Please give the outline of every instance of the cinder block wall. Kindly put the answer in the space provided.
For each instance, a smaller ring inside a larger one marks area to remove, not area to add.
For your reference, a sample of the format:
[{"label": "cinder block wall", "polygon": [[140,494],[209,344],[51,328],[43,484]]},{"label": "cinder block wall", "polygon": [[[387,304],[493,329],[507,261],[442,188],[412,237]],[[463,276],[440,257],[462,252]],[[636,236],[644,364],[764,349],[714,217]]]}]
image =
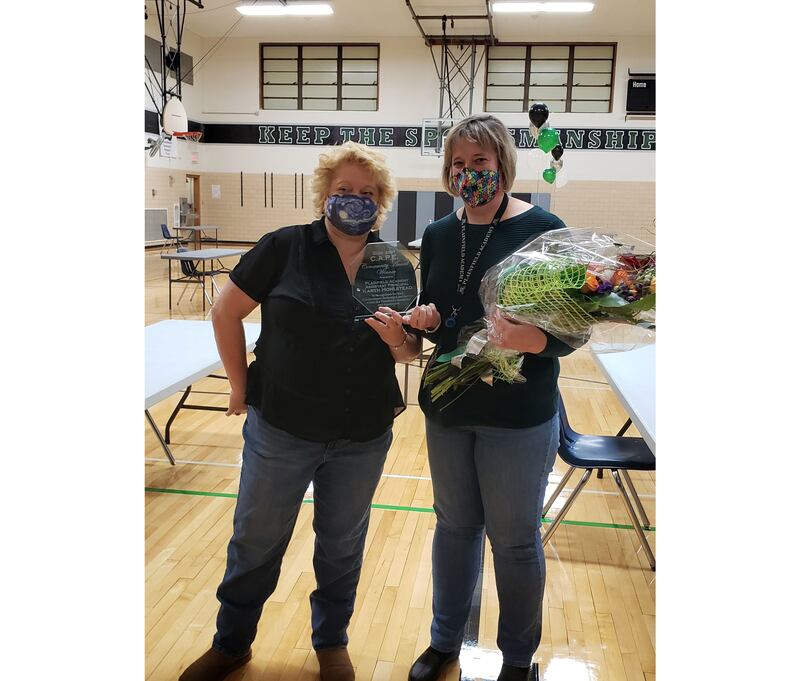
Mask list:
[{"label": "cinder block wall", "polygon": [[[224,241],[256,242],[263,234],[286,225],[306,223],[318,217],[313,210],[309,175],[274,175],[266,174],[266,208],[264,174],[212,173],[200,173],[201,197],[201,223],[220,226],[219,238]],[[612,229],[630,234],[651,243],[655,243],[655,182],[571,181],[559,189],[542,181],[520,180],[515,184],[514,192],[551,192],[551,211],[560,217],[568,226]],[[171,229],[172,207],[185,193],[185,171],[146,168],[145,207],[150,208],[168,208]],[[436,178],[396,178],[398,189],[409,191],[441,191],[442,187]],[[220,199],[212,198],[212,184],[220,187]]]}]

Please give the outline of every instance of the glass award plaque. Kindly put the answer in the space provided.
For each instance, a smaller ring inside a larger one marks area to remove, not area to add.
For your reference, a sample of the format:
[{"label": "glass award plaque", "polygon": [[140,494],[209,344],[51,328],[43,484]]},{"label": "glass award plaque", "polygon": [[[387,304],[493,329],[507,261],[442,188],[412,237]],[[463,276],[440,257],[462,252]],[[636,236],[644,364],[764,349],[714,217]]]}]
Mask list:
[{"label": "glass award plaque", "polygon": [[418,288],[415,268],[396,246],[387,242],[375,242],[366,244],[363,261],[356,274],[353,286],[353,296],[362,309],[356,312],[356,319],[365,319],[372,316],[382,306],[388,307],[402,314],[413,308],[418,301]]}]

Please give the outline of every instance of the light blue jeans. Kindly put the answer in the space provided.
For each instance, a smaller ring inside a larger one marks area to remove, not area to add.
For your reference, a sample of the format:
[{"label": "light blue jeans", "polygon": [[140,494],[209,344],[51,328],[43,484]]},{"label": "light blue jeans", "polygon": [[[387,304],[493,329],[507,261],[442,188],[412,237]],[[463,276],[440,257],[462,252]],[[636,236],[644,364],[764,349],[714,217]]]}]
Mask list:
[{"label": "light blue jeans", "polygon": [[314,483],[314,529],[316,536],[313,561],[317,587],[311,595],[312,645],[316,650],[347,645],[347,627],[352,616],[368,527],[371,502],[392,440],[391,428],[378,438],[365,442],[339,440],[327,443],[316,443],[303,440],[270,425],[250,406],[243,429],[243,462],[232,537],[228,547],[226,572],[217,592],[220,607],[213,647],[229,655],[240,656],[250,648],[264,604],[277,585],[282,560],[292,534],[304,494],[310,482]]},{"label": "light blue jeans", "polygon": [[548,476],[554,464],[559,438],[558,414],[549,421],[533,428],[519,429],[483,427],[443,427],[426,418],[427,441],[437,522],[433,542],[433,619],[431,629],[431,646],[443,652],[455,651],[461,647],[474,589],[480,570],[481,549],[485,530],[491,543],[499,602],[498,645],[506,665],[528,667],[541,638],[543,597],[545,581],[545,562],[539,527]]}]

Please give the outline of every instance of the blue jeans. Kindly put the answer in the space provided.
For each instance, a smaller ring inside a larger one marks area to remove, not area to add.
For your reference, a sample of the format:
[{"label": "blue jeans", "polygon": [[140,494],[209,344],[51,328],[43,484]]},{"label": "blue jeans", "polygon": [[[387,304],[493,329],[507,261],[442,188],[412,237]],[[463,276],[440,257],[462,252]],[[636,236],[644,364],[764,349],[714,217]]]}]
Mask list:
[{"label": "blue jeans", "polygon": [[504,663],[519,667],[529,666],[541,639],[543,598],[545,581],[545,562],[539,527],[548,476],[554,464],[559,435],[558,414],[549,421],[536,427],[521,429],[482,427],[443,427],[427,418],[426,431],[437,522],[433,542],[433,619],[431,629],[431,646],[442,652],[456,651],[461,647],[474,589],[480,570],[480,558],[485,529],[491,543],[499,602],[498,648],[502,651]]},{"label": "blue jeans", "polygon": [[341,440],[321,444],[303,440],[272,426],[250,406],[243,429],[244,443],[242,469],[232,537],[228,547],[226,572],[217,591],[220,607],[213,647],[229,655],[240,656],[250,648],[265,601],[274,592],[280,573],[281,563],[293,531],[304,494],[310,482],[314,483],[314,529],[316,536],[313,563],[318,588],[311,595],[312,645],[316,650],[347,645],[347,629],[353,610],[367,533],[371,503],[392,439],[391,427],[379,438],[365,442]]}]

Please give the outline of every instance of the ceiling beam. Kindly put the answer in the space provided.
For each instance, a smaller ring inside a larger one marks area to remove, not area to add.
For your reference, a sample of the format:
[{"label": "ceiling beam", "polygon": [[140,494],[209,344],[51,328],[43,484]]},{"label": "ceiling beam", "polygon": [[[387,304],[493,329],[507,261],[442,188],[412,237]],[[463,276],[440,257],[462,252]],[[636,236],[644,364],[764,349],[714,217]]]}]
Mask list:
[{"label": "ceiling beam", "polygon": [[[485,0],[486,4],[486,14],[467,14],[417,15],[409,0],[404,1],[424,41],[426,46],[441,45],[475,44],[488,45],[495,45],[497,40],[493,32],[493,16],[490,9],[489,0]],[[445,37],[441,34],[435,33],[430,33],[423,28],[421,21],[435,21],[444,23],[449,20],[452,26],[455,19],[462,20],[484,20],[488,22],[489,33],[482,35],[450,35]]]},{"label": "ceiling beam", "polygon": [[470,44],[483,45],[494,45],[493,37],[489,35],[451,35],[445,37],[433,35],[428,37],[429,42],[426,44],[433,45],[466,45]]}]

